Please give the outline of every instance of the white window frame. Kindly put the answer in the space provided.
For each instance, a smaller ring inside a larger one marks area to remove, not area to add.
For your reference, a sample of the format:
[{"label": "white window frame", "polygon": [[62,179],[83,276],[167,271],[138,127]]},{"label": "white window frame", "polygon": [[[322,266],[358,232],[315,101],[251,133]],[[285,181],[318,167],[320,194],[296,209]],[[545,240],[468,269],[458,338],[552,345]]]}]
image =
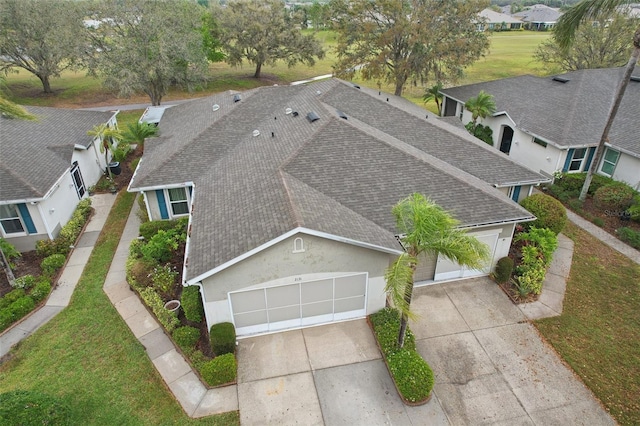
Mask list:
[{"label": "white window frame", "polygon": [[[184,187],[179,187],[177,188],[170,188],[165,190],[168,203],[170,217],[183,217],[188,215],[190,211],[190,200],[188,188]],[[185,199],[177,200],[171,200],[171,191],[176,190],[180,190],[180,189],[184,191]],[[174,205],[181,204],[186,202],[187,212],[185,213],[175,213],[174,209]]]},{"label": "white window frame", "polygon": [[[599,172],[604,175],[610,177],[612,177],[615,172],[616,167],[618,162],[620,158],[620,151],[618,151],[612,148],[608,147],[607,147],[602,158],[602,161],[600,165]],[[606,158],[606,154],[611,151],[617,154],[617,156],[615,162],[608,161]],[[604,167],[606,163],[607,164],[612,165],[612,171],[610,174],[603,170]]]},{"label": "white window frame", "polygon": [[[589,149],[587,148],[577,148],[573,151],[572,155],[567,172],[570,173],[579,173],[583,171],[584,165],[587,158]],[[576,153],[581,150],[584,150],[584,154],[582,158],[580,159],[575,158]],[[572,165],[579,160],[580,164],[578,169],[572,169]]]},{"label": "white window frame", "polygon": [[[0,221],[0,228],[2,231],[2,235],[7,236],[15,237],[16,236],[22,236],[27,235],[26,228],[25,224],[22,218],[19,210],[15,204],[6,204],[2,206],[8,206],[9,208],[13,207],[16,216],[1,218]],[[10,232],[12,233],[7,232],[2,222],[9,220],[13,221],[17,219],[19,221],[22,231],[14,232]]]}]

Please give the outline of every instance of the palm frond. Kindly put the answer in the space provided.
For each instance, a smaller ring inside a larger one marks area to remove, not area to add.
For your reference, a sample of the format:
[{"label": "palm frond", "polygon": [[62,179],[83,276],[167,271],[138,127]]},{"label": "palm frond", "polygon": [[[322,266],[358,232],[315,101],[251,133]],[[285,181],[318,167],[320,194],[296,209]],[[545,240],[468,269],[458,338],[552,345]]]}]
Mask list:
[{"label": "palm frond", "polygon": [[385,291],[391,299],[395,307],[399,310],[401,314],[405,315],[410,318],[415,318],[415,314],[411,312],[409,304],[407,302],[407,293],[412,290],[413,276],[417,259],[407,253],[402,253],[396,260],[385,272]]},{"label": "palm frond", "polygon": [[575,33],[579,26],[587,20],[594,20],[601,15],[613,12],[621,6],[633,3],[629,0],[583,0],[573,6],[564,13],[559,19],[554,29],[554,37],[562,49],[568,48],[573,42],[575,38]]}]

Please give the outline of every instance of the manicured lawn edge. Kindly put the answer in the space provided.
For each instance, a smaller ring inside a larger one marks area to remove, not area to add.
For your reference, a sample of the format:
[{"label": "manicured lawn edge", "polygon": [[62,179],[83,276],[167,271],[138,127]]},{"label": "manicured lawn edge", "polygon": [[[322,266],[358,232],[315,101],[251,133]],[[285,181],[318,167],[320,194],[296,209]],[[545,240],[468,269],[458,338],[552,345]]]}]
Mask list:
[{"label": "manicured lawn edge", "polygon": [[396,341],[400,326],[400,318],[397,310],[389,308],[384,309],[368,316],[367,321],[372,330],[386,366],[396,389],[403,403],[410,406],[417,406],[425,404],[431,399],[434,382],[433,372],[428,364],[417,351],[415,345],[415,338],[411,331],[407,328],[404,347],[399,348]]}]

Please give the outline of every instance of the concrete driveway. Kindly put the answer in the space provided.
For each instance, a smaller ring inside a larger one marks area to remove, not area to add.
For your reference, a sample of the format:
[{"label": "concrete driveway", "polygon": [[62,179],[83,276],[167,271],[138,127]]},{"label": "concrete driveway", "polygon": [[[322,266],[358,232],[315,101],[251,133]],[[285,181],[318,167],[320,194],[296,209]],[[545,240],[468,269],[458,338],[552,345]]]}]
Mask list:
[{"label": "concrete driveway", "polygon": [[239,341],[238,400],[242,425],[288,424],[321,425],[470,425],[479,424],[530,425],[607,425],[615,423],[589,391],[542,341],[534,328],[528,324],[519,308],[513,305],[496,285],[485,278],[480,278],[419,288],[415,290],[412,307],[421,317],[410,326],[416,335],[418,351],[428,360],[437,377],[432,401],[420,407],[407,407],[400,401],[366,321],[359,320],[245,339]]}]

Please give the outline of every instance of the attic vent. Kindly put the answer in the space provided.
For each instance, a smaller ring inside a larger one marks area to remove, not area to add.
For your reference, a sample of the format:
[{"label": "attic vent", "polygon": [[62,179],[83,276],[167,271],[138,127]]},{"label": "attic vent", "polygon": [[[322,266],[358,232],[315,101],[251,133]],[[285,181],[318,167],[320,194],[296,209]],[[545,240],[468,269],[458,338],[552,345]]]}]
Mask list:
[{"label": "attic vent", "polygon": [[561,83],[565,83],[570,81],[570,79],[565,77],[557,76],[555,76],[551,79],[554,81],[560,82]]},{"label": "attic vent", "polygon": [[353,84],[353,87],[357,89],[360,89],[361,87],[359,85],[355,84]]},{"label": "attic vent", "polygon": [[241,101],[242,98],[240,94],[235,94],[233,98],[234,103],[236,103],[240,101]]},{"label": "attic vent", "polygon": [[308,113],[306,117],[310,122],[314,122],[320,119],[320,118],[316,112],[312,111]]},{"label": "attic vent", "polygon": [[252,133],[253,137],[256,137],[260,135],[260,131],[256,129],[256,131],[255,129]]},{"label": "attic vent", "polygon": [[286,108],[285,110],[285,114],[288,115],[292,113],[292,109],[290,108]]},{"label": "attic vent", "polygon": [[212,106],[212,110],[215,111],[219,110],[220,108],[221,107],[217,104],[215,104]]},{"label": "attic vent", "polygon": [[633,76],[633,74],[630,78],[630,81],[639,82],[640,82],[640,76]]},{"label": "attic vent", "polygon": [[336,110],[337,114],[340,118],[342,118],[346,120],[348,120],[348,116],[343,112],[339,110]]}]

